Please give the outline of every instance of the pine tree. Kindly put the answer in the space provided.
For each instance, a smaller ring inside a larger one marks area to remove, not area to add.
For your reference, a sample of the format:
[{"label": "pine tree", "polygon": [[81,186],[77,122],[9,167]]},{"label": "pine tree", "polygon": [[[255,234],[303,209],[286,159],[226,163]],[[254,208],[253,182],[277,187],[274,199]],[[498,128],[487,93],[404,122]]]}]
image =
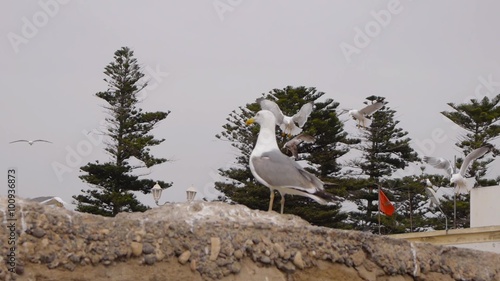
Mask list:
[{"label": "pine tree", "polygon": [[[161,144],[165,139],[156,139],[150,133],[157,123],[166,118],[171,111],[144,112],[136,106],[138,102],[137,94],[146,87],[148,83],[140,83],[144,75],[141,71],[133,52],[127,47],[123,47],[114,53],[114,61],[106,66],[104,74],[108,77],[104,79],[108,84],[108,90],[96,93],[96,96],[108,103],[105,107],[109,114],[106,130],[103,134],[109,138],[105,150],[111,157],[111,161],[102,164],[97,161],[93,163],[89,163],[80,169],[85,173],[79,177],[94,188],[81,191],[85,194],[73,196],[77,203],[77,211],[109,216],[114,216],[120,212],[145,211],[148,207],[140,203],[132,192],[139,191],[145,194],[149,193],[155,181],[148,179],[139,179],[140,175],[133,175],[134,170],[141,168],[148,168],[168,161],[163,158],[156,158],[150,154],[150,147]],[[159,182],[165,189],[172,184],[161,181]]]},{"label": "pine tree", "polygon": [[[379,206],[373,203],[378,201],[378,184],[385,187],[381,179],[384,177],[390,177],[395,171],[406,168],[410,162],[420,161],[417,154],[409,144],[411,139],[407,137],[408,133],[402,129],[398,127],[399,121],[393,119],[396,112],[388,107],[386,101],[386,105],[372,115],[372,123],[362,134],[363,142],[355,147],[363,153],[362,157],[353,161],[351,165],[359,167],[361,174],[367,177],[368,186],[363,186],[356,190],[350,190],[359,205],[361,213],[352,214],[353,218],[362,223],[358,228],[364,230],[371,225],[378,224],[377,218],[373,216],[373,212],[377,212]],[[385,101],[384,97],[370,96],[366,98],[371,103],[378,101]],[[384,192],[391,201],[394,197],[386,187]],[[372,231],[379,231],[372,227]]]},{"label": "pine tree", "polygon": [[[490,100],[487,96],[480,101],[472,98],[469,103],[456,104],[452,103],[447,103],[454,111],[444,111],[440,113],[445,116],[466,131],[466,135],[460,138],[463,139],[455,144],[462,149],[465,155],[500,136],[500,124],[497,123],[500,119],[500,94]],[[498,183],[494,180],[490,180],[484,179],[487,169],[487,165],[495,159],[488,157],[482,158],[484,159],[474,161],[469,168],[467,177],[475,177],[477,181],[480,185],[494,185]],[[457,165],[459,168],[463,160],[463,158],[457,158]],[[499,150],[495,149],[493,154],[500,154]]]},{"label": "pine tree", "polygon": [[[343,130],[343,124],[338,120],[335,110],[339,104],[330,99],[323,102],[316,101],[325,93],[317,92],[315,88],[297,87],[289,86],[283,89],[274,89],[262,97],[276,101],[284,115],[291,116],[297,112],[303,104],[315,100],[315,107],[302,131],[316,137],[315,143],[302,146],[300,157],[312,166],[309,170],[324,179],[338,172],[340,168],[336,160],[347,152],[347,148],[341,149],[336,147],[336,142],[352,142]],[[245,121],[256,114],[261,108],[255,101],[232,111],[227,119],[228,123],[223,125],[224,131],[215,136],[220,139],[229,141],[239,152],[234,167],[227,169],[220,169],[219,173],[228,181],[215,183],[215,188],[223,193],[226,198],[219,199],[242,204],[254,209],[267,210],[270,196],[269,189],[256,181],[253,177],[249,168],[249,158],[257,138],[259,130],[259,126],[246,126]],[[286,201],[285,212],[295,214],[314,224],[333,227],[342,225],[342,221],[347,216],[339,213],[339,206],[322,206],[305,197],[287,195]],[[278,144],[281,148],[287,140],[278,127],[276,132]],[[335,194],[343,192],[335,187],[324,187],[329,192]],[[274,210],[278,210],[280,204],[274,204]]]}]

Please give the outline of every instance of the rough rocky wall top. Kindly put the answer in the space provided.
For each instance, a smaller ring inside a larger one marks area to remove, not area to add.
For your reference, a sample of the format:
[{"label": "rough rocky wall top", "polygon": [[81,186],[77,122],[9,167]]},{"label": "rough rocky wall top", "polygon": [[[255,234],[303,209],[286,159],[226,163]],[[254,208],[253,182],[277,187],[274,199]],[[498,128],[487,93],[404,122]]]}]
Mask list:
[{"label": "rough rocky wall top", "polygon": [[288,277],[324,262],[349,267],[359,280],[376,280],[383,276],[398,276],[407,280],[431,280],[430,276],[437,274],[446,280],[500,280],[500,255],[472,250],[412,243],[405,241],[362,232],[338,230],[313,226],[296,216],[251,210],[243,206],[214,202],[175,203],[141,213],[123,213],[113,218],[109,218],[50,207],[27,201],[18,200],[16,230],[19,237],[16,243],[16,273],[9,273],[9,254],[11,250],[7,242],[10,234],[6,198],[0,198],[0,219],[3,223],[0,232],[1,253],[0,262],[0,280],[13,280],[17,274],[22,275],[34,264],[42,264],[50,268],[71,272],[80,267],[91,268],[98,265],[111,267],[130,260],[136,260],[144,266],[154,266],[173,260],[198,273],[206,280],[222,279],[226,276],[241,274],[242,262],[248,259],[262,267],[274,267]]}]

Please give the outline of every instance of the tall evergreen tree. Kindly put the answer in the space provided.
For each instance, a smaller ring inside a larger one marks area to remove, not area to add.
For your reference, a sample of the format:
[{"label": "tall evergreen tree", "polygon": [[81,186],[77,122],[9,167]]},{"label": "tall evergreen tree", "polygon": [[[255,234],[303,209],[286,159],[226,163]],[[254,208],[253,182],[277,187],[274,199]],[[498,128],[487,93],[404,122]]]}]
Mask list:
[{"label": "tall evergreen tree", "polygon": [[[445,116],[466,131],[466,135],[460,138],[463,139],[455,144],[463,150],[464,155],[469,154],[472,150],[476,149],[500,136],[500,103],[500,94],[490,100],[486,95],[482,100],[471,99],[469,103],[456,104],[452,103],[447,103],[454,111],[446,111],[440,112]],[[493,185],[498,183],[493,180],[484,179],[487,169],[487,165],[495,159],[488,157],[484,157],[473,162],[468,171],[468,177],[475,177],[477,181],[480,185]],[[459,168],[463,160],[463,158],[457,158],[457,165]],[[493,154],[499,154],[499,150],[495,149]]]},{"label": "tall evergreen tree", "polygon": [[[359,228],[366,229],[370,225],[378,224],[377,219],[372,213],[378,211],[378,204],[374,204],[378,199],[378,190],[375,184],[384,184],[380,181],[384,177],[390,177],[396,170],[403,169],[411,162],[415,162],[420,160],[416,152],[409,145],[411,139],[407,137],[408,133],[402,129],[398,127],[399,121],[394,120],[395,112],[386,105],[381,109],[375,112],[372,116],[372,121],[369,127],[362,133],[363,139],[360,145],[355,146],[363,153],[361,158],[353,161],[353,166],[358,166],[364,176],[368,178],[369,185],[354,191],[354,196],[362,212],[354,215],[357,220],[363,223]],[[384,97],[370,96],[366,98],[370,104],[378,101],[384,101]],[[391,200],[393,196],[390,191],[386,187],[383,191]],[[374,227],[371,231],[378,231]]]},{"label": "tall evergreen tree", "polygon": [[[297,112],[303,104],[315,100],[315,108],[307,121],[303,131],[316,137],[315,143],[308,145],[301,146],[301,157],[310,165],[309,170],[324,179],[337,173],[340,169],[336,159],[348,152],[347,148],[338,148],[335,143],[355,141],[347,138],[347,134],[343,130],[343,124],[338,120],[335,110],[339,104],[330,99],[323,102],[316,101],[325,93],[317,92],[315,88],[297,87],[289,86],[283,89],[274,89],[262,97],[275,101],[285,115],[291,116]],[[248,206],[254,209],[267,210],[269,201],[269,189],[256,181],[253,177],[249,168],[249,158],[255,144],[259,130],[258,126],[245,126],[245,121],[261,109],[257,103],[253,102],[231,112],[227,119],[228,123],[223,125],[224,131],[217,135],[217,138],[229,141],[241,153],[237,156],[234,168],[220,169],[219,173],[229,181],[215,183],[216,189],[222,192],[230,201]],[[314,224],[333,227],[341,225],[345,215],[339,213],[339,206],[322,206],[305,197],[287,195],[286,201],[285,212],[298,215]],[[281,148],[288,139],[278,128],[276,132],[278,144]],[[324,187],[329,193],[337,194],[342,191],[335,188]],[[274,210],[278,210],[280,204],[275,204]]]},{"label": "tall evergreen tree", "polygon": [[[157,123],[166,118],[171,111],[144,112],[136,106],[138,102],[137,94],[146,87],[148,83],[140,83],[144,75],[141,71],[133,52],[127,47],[123,47],[114,53],[114,61],[106,66],[104,73],[108,77],[104,79],[108,84],[108,89],[103,92],[99,92],[95,95],[106,102],[109,115],[106,119],[107,127],[103,134],[109,138],[105,150],[111,157],[111,161],[102,164],[97,161],[93,163],[89,163],[80,169],[85,173],[79,177],[85,182],[91,185],[92,189],[82,190],[83,194],[72,197],[77,201],[77,211],[109,216],[114,216],[120,212],[146,211],[147,207],[138,201],[132,191],[140,191],[145,194],[149,193],[155,181],[148,179],[139,179],[140,175],[133,175],[134,170],[141,168],[148,168],[168,160],[163,158],[155,158],[150,152],[150,147],[161,144],[165,139],[156,139],[150,133]],[[159,183],[165,188],[172,185],[161,181]]]}]

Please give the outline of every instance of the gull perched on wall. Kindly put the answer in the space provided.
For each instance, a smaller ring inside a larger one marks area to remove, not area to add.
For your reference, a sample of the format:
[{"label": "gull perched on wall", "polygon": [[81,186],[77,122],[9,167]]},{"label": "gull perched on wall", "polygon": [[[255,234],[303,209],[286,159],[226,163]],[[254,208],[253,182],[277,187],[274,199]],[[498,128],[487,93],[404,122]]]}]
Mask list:
[{"label": "gull perched on wall", "polygon": [[470,152],[465,158],[458,172],[456,170],[453,166],[450,161],[440,157],[434,157],[424,156],[423,160],[427,163],[436,168],[445,170],[450,178],[450,184],[455,185],[455,193],[466,194],[472,189],[475,182],[474,178],[465,178],[465,175],[469,166],[477,159],[483,156],[494,148],[492,144],[486,144],[481,147]]},{"label": "gull perched on wall", "polygon": [[273,113],[267,110],[261,110],[253,117],[247,120],[246,124],[249,125],[255,122],[261,126],[256,144],[250,156],[249,166],[252,173],[256,180],[270,189],[270,200],[268,212],[272,210],[275,189],[281,194],[281,214],[283,213],[286,194],[297,195],[308,197],[321,204],[325,205],[331,202],[335,197],[324,190],[322,181],[312,174],[306,171],[295,161],[281,152],[277,144],[275,132],[275,117]]},{"label": "gull perched on wall", "polygon": [[263,98],[260,98],[255,101],[261,106],[261,110],[267,110],[273,113],[275,117],[276,123],[285,134],[292,136],[294,136],[302,132],[302,128],[306,122],[311,113],[313,109],[313,102],[309,102],[303,105],[299,111],[292,116],[288,116],[284,115],[278,105],[274,102]]},{"label": "gull perched on wall", "polygon": [[33,145],[36,142],[40,142],[53,143],[51,142],[46,140],[38,139],[36,140],[18,140],[10,142],[12,145],[12,143],[25,142],[29,144],[29,145]]}]

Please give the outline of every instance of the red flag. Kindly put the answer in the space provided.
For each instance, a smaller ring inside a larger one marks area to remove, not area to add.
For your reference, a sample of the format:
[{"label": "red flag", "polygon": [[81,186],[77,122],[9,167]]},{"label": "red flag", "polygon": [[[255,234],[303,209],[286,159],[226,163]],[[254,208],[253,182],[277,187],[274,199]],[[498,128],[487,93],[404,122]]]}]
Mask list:
[{"label": "red flag", "polygon": [[388,216],[390,216],[394,213],[395,209],[391,202],[389,200],[380,188],[379,191],[379,205],[380,211]]}]

